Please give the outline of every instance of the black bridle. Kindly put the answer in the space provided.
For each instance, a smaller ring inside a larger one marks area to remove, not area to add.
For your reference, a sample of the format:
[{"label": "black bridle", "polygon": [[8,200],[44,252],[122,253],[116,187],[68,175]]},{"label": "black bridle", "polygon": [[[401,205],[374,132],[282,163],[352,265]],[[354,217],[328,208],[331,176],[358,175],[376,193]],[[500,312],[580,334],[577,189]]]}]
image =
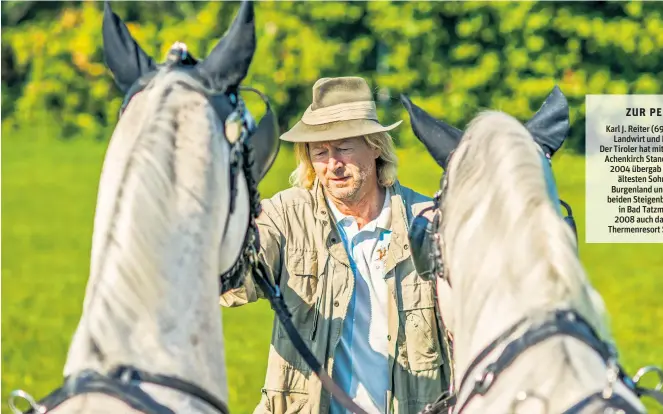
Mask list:
[{"label": "black bridle", "polygon": [[45,414],[55,409],[66,401],[77,396],[94,393],[107,395],[123,402],[134,410],[147,414],[176,414],[173,410],[161,404],[140,388],[140,384],[153,384],[193,396],[209,405],[221,414],[230,414],[227,405],[212,394],[200,387],[192,383],[176,377],[152,373],[129,366],[119,366],[104,374],[91,370],[83,370],[75,375],[66,377],[63,385],[38,402],[25,392],[20,390],[11,392],[9,405],[14,413],[21,413],[16,406],[15,400],[20,398],[26,401],[31,407],[23,414]]},{"label": "black bridle", "polygon": [[531,318],[523,318],[514,324],[486,347],[482,351],[471,363],[465,373],[460,383],[459,392],[474,382],[470,389],[470,393],[463,400],[455,412],[459,414],[463,412],[464,408],[476,397],[485,395],[492,387],[501,374],[525,351],[553,337],[564,336],[572,337],[582,342],[601,356],[608,368],[608,384],[603,391],[586,397],[563,414],[579,413],[581,409],[599,397],[601,406],[605,408],[611,407],[624,410],[625,414],[638,413],[636,409],[628,404],[624,398],[614,393],[614,385],[618,380],[623,382],[627,387],[638,395],[637,386],[618,363],[618,356],[616,350],[612,345],[600,340],[593,328],[575,311],[563,309],[548,312],[542,322],[533,324],[522,334],[508,343],[497,359],[475,374],[477,366],[484,360],[500,345],[511,338],[513,334],[529,322],[533,322]]}]

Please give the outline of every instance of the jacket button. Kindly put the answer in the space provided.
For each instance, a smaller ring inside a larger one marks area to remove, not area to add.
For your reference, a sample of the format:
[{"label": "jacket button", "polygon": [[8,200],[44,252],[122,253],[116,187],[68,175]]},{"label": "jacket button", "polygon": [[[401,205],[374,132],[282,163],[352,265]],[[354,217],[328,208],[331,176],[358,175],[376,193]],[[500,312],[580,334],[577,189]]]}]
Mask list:
[{"label": "jacket button", "polygon": [[409,245],[405,244],[407,245],[404,245],[404,249],[407,250],[409,249]]},{"label": "jacket button", "polygon": [[324,216],[325,214],[326,216],[327,212],[326,210],[322,210],[321,212]]},{"label": "jacket button", "polygon": [[332,243],[336,243],[336,239],[337,238],[333,237],[330,239]]},{"label": "jacket button", "polygon": [[388,342],[389,341],[391,341],[391,335],[387,335]]},{"label": "jacket button", "polygon": [[338,307],[339,305],[339,304],[338,300],[335,300],[333,304],[334,304],[335,307]]}]

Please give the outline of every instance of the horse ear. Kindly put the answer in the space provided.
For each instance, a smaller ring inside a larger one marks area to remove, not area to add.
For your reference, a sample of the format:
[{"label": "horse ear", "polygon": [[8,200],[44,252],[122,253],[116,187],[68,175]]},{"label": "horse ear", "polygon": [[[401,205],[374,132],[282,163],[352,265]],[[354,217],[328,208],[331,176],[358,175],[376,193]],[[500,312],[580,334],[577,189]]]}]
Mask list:
[{"label": "horse ear", "polygon": [[237,87],[245,77],[247,73],[255,51],[256,41],[253,5],[251,1],[244,1],[241,5],[238,13],[230,28],[224,36],[217,44],[207,58],[196,67],[199,73],[210,82],[212,88],[218,90]]},{"label": "horse ear", "polygon": [[109,1],[104,1],[104,14],[102,26],[103,44],[105,59],[106,64],[113,74],[115,82],[119,89],[125,94],[133,83],[143,75],[155,69],[156,65],[153,59],[145,53],[132,37],[127,27],[123,22],[111,9]]},{"label": "horse ear", "polygon": [[415,135],[425,146],[431,155],[442,168],[446,169],[449,156],[457,147],[463,135],[463,131],[456,128],[444,122],[434,118],[422,109],[411,102],[411,100],[405,95],[400,95],[401,101],[405,107],[410,117],[411,125],[413,131]]},{"label": "horse ear", "polygon": [[568,101],[558,86],[555,86],[548,96],[539,110],[525,125],[544,152],[552,157],[557,150],[561,147],[567,136],[570,126]]}]

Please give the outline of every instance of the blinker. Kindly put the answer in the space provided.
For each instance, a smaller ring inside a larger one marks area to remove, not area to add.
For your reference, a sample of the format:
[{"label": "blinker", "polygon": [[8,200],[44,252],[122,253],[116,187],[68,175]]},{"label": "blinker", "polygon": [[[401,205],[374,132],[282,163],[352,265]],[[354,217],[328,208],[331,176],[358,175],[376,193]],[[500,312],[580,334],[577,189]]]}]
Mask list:
[{"label": "blinker", "polygon": [[[419,276],[426,280],[433,280],[435,277],[435,271],[434,236],[434,232],[435,224],[423,215],[426,212],[431,210],[436,207],[429,207],[423,211],[412,220],[408,234],[408,238],[411,245],[412,259],[415,269]],[[439,214],[435,214],[435,221],[438,221]]]},{"label": "blinker", "polygon": [[279,151],[280,146],[279,133],[279,127],[275,113],[273,112],[269,101],[265,95],[256,89],[249,87],[240,86],[239,89],[254,92],[261,98],[266,107],[266,111],[256,127],[254,121],[253,124],[255,128],[249,140],[253,146],[254,160],[251,170],[256,182],[260,182],[264,177],[274,162]]}]

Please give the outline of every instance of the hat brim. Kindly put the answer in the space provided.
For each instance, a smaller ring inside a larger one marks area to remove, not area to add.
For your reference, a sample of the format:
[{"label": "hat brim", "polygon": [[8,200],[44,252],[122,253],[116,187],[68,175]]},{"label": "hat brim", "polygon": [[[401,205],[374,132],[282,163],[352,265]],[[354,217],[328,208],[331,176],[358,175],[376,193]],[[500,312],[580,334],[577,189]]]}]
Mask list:
[{"label": "hat brim", "polygon": [[402,120],[388,126],[384,126],[375,121],[364,119],[356,119],[358,120],[339,121],[321,125],[307,125],[300,120],[295,126],[280,137],[281,140],[289,142],[320,142],[338,140],[382,132],[387,132],[392,130],[401,124]]}]

